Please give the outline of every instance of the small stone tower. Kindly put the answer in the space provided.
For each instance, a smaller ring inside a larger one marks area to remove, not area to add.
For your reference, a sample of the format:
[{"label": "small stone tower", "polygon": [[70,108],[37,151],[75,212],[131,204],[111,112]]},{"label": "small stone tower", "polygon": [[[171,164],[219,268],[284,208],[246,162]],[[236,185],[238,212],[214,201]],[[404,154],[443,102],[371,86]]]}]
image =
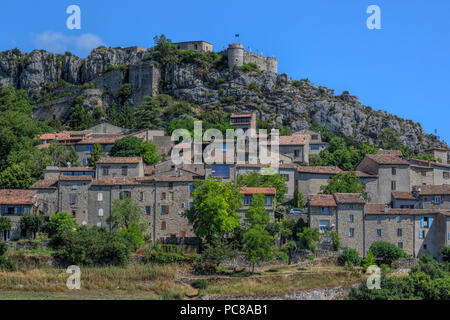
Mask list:
[{"label": "small stone tower", "polygon": [[227,51],[228,57],[228,64],[230,71],[234,69],[236,66],[239,67],[243,65],[244,61],[244,53],[243,44],[240,44],[236,43],[234,44],[230,44]]}]

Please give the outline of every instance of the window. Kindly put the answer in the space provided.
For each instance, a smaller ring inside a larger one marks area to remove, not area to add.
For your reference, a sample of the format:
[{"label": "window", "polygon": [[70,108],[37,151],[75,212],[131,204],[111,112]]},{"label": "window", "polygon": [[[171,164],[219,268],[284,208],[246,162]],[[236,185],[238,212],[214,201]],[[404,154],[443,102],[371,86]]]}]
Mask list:
[{"label": "window", "polygon": [[229,166],[219,165],[212,165],[211,170],[212,168],[212,171],[211,176],[214,177],[229,178],[230,176],[230,168]]},{"label": "window", "polygon": [[101,228],[102,226],[101,222],[98,222],[97,225],[97,227]]},{"label": "window", "polygon": [[427,244],[424,244],[423,246],[425,251],[426,249],[427,251]]},{"label": "window", "polygon": [[422,216],[421,219],[421,228],[430,228],[432,223],[432,217]]},{"label": "window", "polygon": [[299,157],[300,155],[300,150],[294,150],[294,157]]},{"label": "window", "polygon": [[351,205],[350,203],[349,208],[349,209],[353,209],[354,208],[352,203]]},{"label": "window", "polygon": [[77,195],[71,195],[71,204],[73,205],[77,203]]},{"label": "window", "polygon": [[281,174],[281,177],[285,179],[285,182],[288,182],[289,180],[289,175],[287,174]]},{"label": "window", "polygon": [[173,192],[169,192],[169,200],[172,200],[173,202],[174,197],[174,193]]},{"label": "window", "polygon": [[349,237],[354,237],[354,228],[350,228],[349,231]]},{"label": "window", "polygon": [[161,230],[166,230],[166,223],[164,220],[161,224]]},{"label": "window", "polygon": [[382,236],[382,230],[381,229],[377,229],[376,232],[377,232],[377,236],[380,237]]},{"label": "window", "polygon": [[399,216],[398,215],[396,219],[398,224],[399,223],[401,222],[401,217]]},{"label": "window", "polygon": [[151,207],[150,206],[146,206],[145,208],[147,216],[148,215],[152,214],[151,213]]},{"label": "window", "polygon": [[162,205],[161,208],[161,213],[162,215],[166,215],[169,214],[169,206],[167,205]]},{"label": "window", "polygon": [[310,145],[310,150],[319,150],[319,146],[317,145]]},{"label": "window", "polygon": [[120,199],[124,199],[126,197],[131,197],[131,192],[129,191],[124,191],[120,192]]},{"label": "window", "polygon": [[396,181],[391,181],[391,190],[396,190]]},{"label": "window", "polygon": [[101,209],[98,209],[98,215],[99,217],[103,217],[104,213],[104,212],[103,208],[99,208]]},{"label": "window", "polygon": [[194,185],[190,185],[190,193],[192,194],[193,193],[195,189],[194,190]]},{"label": "window", "polygon": [[426,176],[427,175],[426,171],[421,171],[421,176]]},{"label": "window", "polygon": [[122,169],[122,176],[127,176],[128,174],[128,167],[127,166],[123,166]]},{"label": "window", "polygon": [[161,200],[166,200],[166,194],[167,193],[163,192],[161,194]]},{"label": "window", "polygon": [[330,225],[330,221],[328,220],[320,220],[319,223],[319,231],[320,233],[324,233],[328,231]]},{"label": "window", "polygon": [[313,134],[312,136],[311,134],[311,139],[313,140],[317,140],[318,139],[318,135],[317,134]]},{"label": "window", "polygon": [[398,237],[402,237],[402,230],[403,229],[399,228],[397,230],[397,235]]},{"label": "window", "polygon": [[398,248],[403,248],[403,244],[404,243],[400,242],[397,244]]},{"label": "window", "polygon": [[434,203],[436,204],[440,204],[441,202],[441,197],[439,196],[435,196],[434,199]]},{"label": "window", "polygon": [[266,196],[265,199],[265,206],[272,206],[273,204],[273,197],[271,196]]},{"label": "window", "polygon": [[321,210],[322,215],[323,214],[327,214],[328,212],[328,208],[326,207],[322,207]]},{"label": "window", "polygon": [[86,152],[87,154],[91,154],[92,152],[92,146],[89,146],[88,144]]},{"label": "window", "polygon": [[396,168],[392,168],[392,175],[396,175]]},{"label": "window", "polygon": [[173,183],[171,182],[169,182],[168,187],[169,189],[173,189]]},{"label": "window", "polygon": [[97,201],[103,201],[103,193],[99,192],[97,195]]},{"label": "window", "polygon": [[449,179],[449,172],[443,172],[443,179]]},{"label": "window", "polygon": [[77,190],[77,186],[78,188],[77,184],[72,184],[72,190]]},{"label": "window", "polygon": [[355,215],[351,214],[349,216],[349,222],[353,223],[354,221],[354,216]]},{"label": "window", "polygon": [[181,208],[185,208],[185,203],[183,201],[181,204]]},{"label": "window", "polygon": [[377,217],[377,224],[381,224],[381,218],[379,217]]},{"label": "window", "polygon": [[104,176],[109,175],[109,167],[103,167],[103,175],[106,175]]},{"label": "window", "polygon": [[83,159],[83,166],[87,166],[88,162],[87,158],[85,156]]},{"label": "window", "polygon": [[139,196],[140,201],[143,201],[144,199],[144,192],[141,191],[140,194],[140,198]]},{"label": "window", "polygon": [[180,231],[179,236],[181,238],[187,237],[186,236],[186,232],[184,231]]},{"label": "window", "polygon": [[424,231],[423,230],[419,230],[419,239],[423,239],[424,237]]},{"label": "window", "polygon": [[251,196],[244,196],[243,199],[243,205],[247,206],[251,204],[250,203],[252,198]]}]

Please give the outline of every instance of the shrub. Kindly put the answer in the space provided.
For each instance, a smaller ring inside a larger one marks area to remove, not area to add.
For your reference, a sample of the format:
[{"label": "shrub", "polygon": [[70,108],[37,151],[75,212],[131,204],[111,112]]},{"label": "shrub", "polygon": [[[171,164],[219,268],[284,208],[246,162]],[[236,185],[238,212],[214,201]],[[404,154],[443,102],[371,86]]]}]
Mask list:
[{"label": "shrub", "polygon": [[423,263],[429,263],[434,261],[433,257],[428,253],[423,253],[425,254],[420,255],[419,260]]},{"label": "shrub", "polygon": [[382,272],[382,273],[387,274],[392,272],[392,271],[389,265],[385,264],[382,264],[380,267],[380,268]]},{"label": "shrub", "polygon": [[199,289],[206,289],[208,287],[208,283],[207,280],[203,279],[198,279],[191,282],[191,286],[194,288]]},{"label": "shrub", "polygon": [[375,265],[376,263],[376,259],[372,252],[370,251],[369,250],[366,256],[363,260],[363,266],[365,272],[371,265]]},{"label": "shrub", "polygon": [[6,243],[2,241],[0,241],[0,256],[2,256],[7,252],[8,248],[8,247],[7,243]]},{"label": "shrub", "polygon": [[101,228],[95,227],[87,228],[85,225],[74,231],[67,231],[62,234],[61,241],[57,255],[62,261],[70,264],[83,265],[122,265],[128,262],[130,255],[132,249],[128,240],[116,233],[107,232]]},{"label": "shrub", "polygon": [[158,244],[150,246],[144,249],[144,257],[143,259],[144,263],[157,263],[161,264],[180,263],[190,263],[196,261],[196,254],[190,254],[184,253],[175,246],[173,245],[167,245]]},{"label": "shrub", "polygon": [[257,71],[259,70],[259,67],[254,63],[246,63],[248,64],[243,64],[239,69],[244,72]]},{"label": "shrub", "polygon": [[11,271],[9,270],[14,270],[14,266],[12,262],[4,256],[0,256],[0,270],[6,270]]},{"label": "shrub", "polygon": [[349,264],[350,265],[359,266],[361,263],[361,259],[358,252],[356,250],[349,248],[347,249],[345,249],[342,254],[339,258],[339,263],[343,265]]},{"label": "shrub", "polygon": [[371,246],[369,250],[373,253],[375,257],[383,263],[386,264],[391,265],[393,261],[403,257],[406,257],[406,253],[400,248],[391,243],[382,241],[375,241]]}]

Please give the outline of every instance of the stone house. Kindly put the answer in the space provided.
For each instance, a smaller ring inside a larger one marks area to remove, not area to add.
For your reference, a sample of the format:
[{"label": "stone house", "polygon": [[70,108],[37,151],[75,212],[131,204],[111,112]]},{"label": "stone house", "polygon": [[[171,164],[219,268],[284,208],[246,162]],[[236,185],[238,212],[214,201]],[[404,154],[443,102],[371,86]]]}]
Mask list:
[{"label": "stone house", "polygon": [[319,194],[314,195],[308,195],[308,222],[310,227],[319,229],[319,233],[325,233],[331,231],[336,230],[337,220],[337,205],[335,199],[333,195]]},{"label": "stone house", "polygon": [[372,175],[378,176],[376,183],[376,188],[373,186],[367,190],[366,190],[373,203],[383,203],[387,204],[391,202],[392,197],[391,195],[392,191],[411,191],[410,172],[409,163],[397,156],[387,153],[381,153],[377,154],[367,154],[356,168],[356,171],[360,171]]},{"label": "stone house", "polygon": [[190,50],[202,52],[212,52],[213,50],[213,46],[211,43],[201,40],[199,41],[192,41],[178,42],[173,44],[177,45],[178,49],[185,50]]},{"label": "stone house", "polygon": [[144,177],[144,165],[141,157],[102,157],[97,161],[96,172],[96,177],[100,180],[104,180],[113,178],[126,177]]},{"label": "stone house", "polygon": [[438,158],[443,164],[447,164],[449,159],[449,155],[450,149],[446,148],[437,147],[433,147],[426,150],[425,151],[430,154],[432,154],[435,160],[438,161]]},{"label": "stone house", "polygon": [[11,229],[0,233],[0,241],[5,241],[16,240],[21,237],[20,220],[22,216],[35,212],[35,208],[36,198],[33,190],[2,189],[0,192],[0,215],[3,217],[7,217],[11,222]]},{"label": "stone house", "polygon": [[230,115],[230,124],[233,128],[237,129],[241,129],[245,132],[250,129],[253,129],[256,134],[257,123],[256,120],[256,113],[254,110],[253,112],[247,113],[234,113]]},{"label": "stone house", "polygon": [[321,192],[320,187],[328,184],[328,180],[335,176],[337,174],[343,172],[341,169],[335,166],[299,166],[297,170],[298,171],[297,188],[302,194],[305,198],[309,194],[317,194]]},{"label": "stone house", "polygon": [[260,194],[264,195],[264,199],[265,207],[267,214],[270,218],[270,221],[273,222],[274,221],[274,217],[276,189],[273,187],[251,187],[243,186],[240,191],[242,195],[243,204],[242,208],[238,212],[243,220],[245,217],[245,213],[247,212],[252,201],[252,197],[255,195]]},{"label": "stone house", "polygon": [[[450,164],[433,161],[424,160],[416,159],[409,160],[411,165],[418,166],[422,168],[428,168],[428,169],[432,175],[432,182],[425,184],[441,185],[445,185],[443,184],[450,185]],[[424,183],[418,183],[414,185],[421,185]],[[429,180],[426,181],[429,182]]]}]

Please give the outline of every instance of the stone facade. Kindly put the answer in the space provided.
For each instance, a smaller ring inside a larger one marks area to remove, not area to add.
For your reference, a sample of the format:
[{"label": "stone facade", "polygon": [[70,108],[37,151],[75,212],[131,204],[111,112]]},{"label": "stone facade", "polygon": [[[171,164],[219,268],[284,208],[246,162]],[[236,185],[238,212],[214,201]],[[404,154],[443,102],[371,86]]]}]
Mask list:
[{"label": "stone facade", "polygon": [[232,70],[236,67],[240,67],[244,64],[252,63],[256,64],[261,71],[266,71],[276,73],[278,73],[278,59],[274,57],[265,57],[261,55],[250,52],[244,50],[243,44],[234,43],[236,44],[230,44],[227,51],[229,69]]},{"label": "stone facade", "polygon": [[179,49],[184,50],[190,50],[202,52],[212,52],[213,50],[213,46],[212,44],[205,41],[185,41],[187,42],[182,42],[174,43]]}]

